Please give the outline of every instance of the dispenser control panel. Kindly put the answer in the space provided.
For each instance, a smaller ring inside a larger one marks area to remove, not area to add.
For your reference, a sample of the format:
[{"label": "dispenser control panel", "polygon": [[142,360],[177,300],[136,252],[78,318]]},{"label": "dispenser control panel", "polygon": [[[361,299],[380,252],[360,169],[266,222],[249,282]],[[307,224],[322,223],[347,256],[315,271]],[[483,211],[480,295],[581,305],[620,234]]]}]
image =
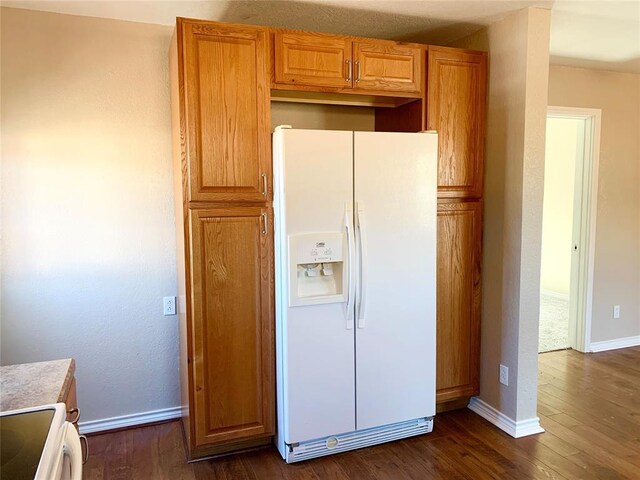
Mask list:
[{"label": "dispenser control panel", "polygon": [[300,264],[324,262],[335,262],[342,261],[343,248],[342,241],[342,234],[332,234],[320,235],[302,235],[297,238],[297,256],[296,263]]}]

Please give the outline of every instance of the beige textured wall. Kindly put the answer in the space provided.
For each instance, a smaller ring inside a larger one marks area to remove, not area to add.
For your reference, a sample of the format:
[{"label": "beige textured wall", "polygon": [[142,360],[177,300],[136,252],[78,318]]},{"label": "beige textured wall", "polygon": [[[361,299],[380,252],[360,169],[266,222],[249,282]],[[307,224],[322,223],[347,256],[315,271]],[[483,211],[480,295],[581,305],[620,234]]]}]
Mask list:
[{"label": "beige textured wall", "polygon": [[375,113],[373,108],[364,107],[340,106],[278,102],[271,102],[271,114],[272,128],[281,125],[290,125],[294,128],[305,129],[346,130],[365,131],[374,131]]},{"label": "beige textured wall", "polygon": [[[529,8],[505,18],[456,43],[459,46],[489,51],[489,80],[485,170],[482,278],[481,399],[512,419],[518,421],[536,417],[537,384],[537,354],[543,181],[550,11],[541,9]],[[499,384],[499,363],[509,367],[509,387]]]},{"label": "beige textured wall", "polygon": [[[603,341],[640,335],[640,75],[627,74],[559,66],[550,66],[548,105],[602,109],[601,139],[597,209],[591,342]],[[613,320],[612,311],[614,304],[621,305],[621,318]]]},{"label": "beige textured wall", "polygon": [[541,275],[541,290],[569,296],[569,289],[571,273],[574,191],[578,132],[578,128],[585,121],[565,118],[548,118],[546,128],[543,217]]},{"label": "beige textured wall", "polygon": [[162,316],[162,296],[175,294],[175,247],[172,197],[170,108],[167,53],[172,29],[167,27],[5,8],[1,9],[2,258],[1,363],[6,364],[74,357],[77,363],[78,398],[84,421],[157,410],[178,406],[177,318]]}]

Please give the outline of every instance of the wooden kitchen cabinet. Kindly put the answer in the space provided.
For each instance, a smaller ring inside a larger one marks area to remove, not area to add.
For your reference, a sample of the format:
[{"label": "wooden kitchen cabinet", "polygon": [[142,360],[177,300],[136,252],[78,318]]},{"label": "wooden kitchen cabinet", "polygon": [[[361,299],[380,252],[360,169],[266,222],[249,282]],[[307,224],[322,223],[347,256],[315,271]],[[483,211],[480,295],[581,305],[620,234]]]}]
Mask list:
[{"label": "wooden kitchen cabinet", "polygon": [[192,321],[192,344],[193,406],[192,417],[196,447],[226,443],[248,438],[268,437],[274,434],[274,331],[272,321],[272,210],[267,207],[226,207],[213,209],[195,210],[190,211],[193,253],[191,260],[193,316]]},{"label": "wooden kitchen cabinet", "polygon": [[275,397],[272,218],[271,201],[271,157],[268,28],[179,19],[170,52],[173,142],[174,195],[175,199],[182,416],[189,460],[269,444],[274,433]]},{"label": "wooden kitchen cabinet", "polygon": [[482,192],[484,149],[486,80],[487,58],[486,53],[443,47],[429,46],[427,54],[428,58],[427,99],[427,129],[438,131],[439,137],[438,187],[438,198],[481,198]]},{"label": "wooden kitchen cabinet", "polygon": [[399,42],[303,32],[278,32],[274,32],[273,49],[274,88],[290,88],[303,90],[375,95],[394,94],[399,96],[418,97],[422,94],[424,47],[416,44],[407,44]]},{"label": "wooden kitchen cabinet", "polygon": [[416,93],[420,93],[422,88],[422,69],[424,48],[418,45],[400,44],[396,42],[379,40],[371,40],[369,41],[354,41],[353,46],[354,72],[353,76],[354,89],[365,91],[371,90]]},{"label": "wooden kitchen cabinet", "polygon": [[437,327],[436,366],[436,396],[438,404],[462,399],[466,402],[469,397],[479,393],[480,303],[480,281],[482,218],[482,205],[480,201],[464,202],[454,201],[439,202],[437,216]]},{"label": "wooden kitchen cabinet", "polygon": [[351,67],[351,41],[348,37],[333,35],[306,33],[293,33],[275,32],[274,37],[274,78],[276,83],[293,85],[343,88],[352,86]]},{"label": "wooden kitchen cabinet", "polygon": [[196,22],[178,19],[178,46],[179,80],[182,84],[185,106],[188,165],[188,201],[237,201],[264,202],[268,200],[271,168],[269,113],[268,32],[266,28],[208,22]]}]

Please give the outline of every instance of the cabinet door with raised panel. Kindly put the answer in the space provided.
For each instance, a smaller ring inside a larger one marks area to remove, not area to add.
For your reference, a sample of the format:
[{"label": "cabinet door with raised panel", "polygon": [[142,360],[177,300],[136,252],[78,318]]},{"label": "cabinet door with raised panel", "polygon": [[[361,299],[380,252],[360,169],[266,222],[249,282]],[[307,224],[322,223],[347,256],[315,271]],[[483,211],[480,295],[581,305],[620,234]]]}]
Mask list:
[{"label": "cabinet door with raised panel", "polygon": [[482,196],[482,183],[484,150],[486,78],[486,53],[451,48],[430,46],[428,50],[427,113],[427,128],[439,132],[438,191],[439,197],[478,198]]},{"label": "cabinet door with raised panel", "polygon": [[177,24],[181,31],[183,57],[181,64],[183,96],[186,103],[186,113],[188,184],[189,201],[235,201],[264,202],[268,200],[268,186],[270,178],[270,149],[269,112],[270,106],[267,43],[267,28],[209,22],[194,22],[182,20]]},{"label": "cabinet door with raised panel", "polygon": [[370,40],[368,41],[354,41],[353,46],[354,72],[354,89],[372,91],[372,90],[405,93],[414,93],[418,95],[422,90],[423,53],[424,48],[418,45],[402,44],[396,42],[379,40]]},{"label": "cabinet door with raised panel", "polygon": [[193,320],[190,336],[193,343],[191,355],[193,409],[191,413],[196,447],[272,435],[274,430],[274,338],[271,283],[272,267],[272,245],[271,241],[272,209],[259,207],[236,207],[189,211],[192,234],[192,255],[191,259]]},{"label": "cabinet door with raised panel", "polygon": [[437,224],[437,342],[436,378],[437,402],[441,403],[460,399],[477,394],[479,389],[480,303],[480,276],[481,228],[482,206],[481,202],[438,203]]},{"label": "cabinet door with raised panel", "polygon": [[324,87],[351,88],[352,84],[351,63],[351,42],[348,37],[310,33],[290,33],[276,32],[274,38],[274,48],[275,52],[274,65],[274,80],[276,84],[287,85]]}]

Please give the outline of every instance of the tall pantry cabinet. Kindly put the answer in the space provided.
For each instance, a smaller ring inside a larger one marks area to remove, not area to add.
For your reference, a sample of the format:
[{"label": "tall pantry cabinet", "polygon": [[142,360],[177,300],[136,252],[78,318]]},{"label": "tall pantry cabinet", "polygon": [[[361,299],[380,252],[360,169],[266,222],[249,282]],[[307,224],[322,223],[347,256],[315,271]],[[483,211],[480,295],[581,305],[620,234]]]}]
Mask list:
[{"label": "tall pantry cabinet", "polygon": [[439,410],[463,406],[479,389],[480,277],[486,64],[486,54],[459,49],[178,18],[170,52],[177,255],[183,425],[190,459],[246,449],[270,443],[275,432],[274,289],[270,101],[274,100],[375,107],[375,129],[382,131],[439,131],[437,282],[437,401]]},{"label": "tall pantry cabinet", "polygon": [[427,109],[426,127],[439,132],[438,176],[437,309],[436,385],[438,406],[441,410],[466,405],[470,396],[479,394],[480,320],[480,276],[482,229],[482,206],[487,58],[485,53],[451,48],[430,46],[428,50]]},{"label": "tall pantry cabinet", "polygon": [[269,93],[267,28],[179,20],[171,48],[172,96],[174,131],[174,174],[176,205],[180,309],[181,348],[183,406],[189,406],[183,417],[190,458],[270,443],[274,430],[274,388],[273,261],[271,193],[271,158],[269,120]]}]

